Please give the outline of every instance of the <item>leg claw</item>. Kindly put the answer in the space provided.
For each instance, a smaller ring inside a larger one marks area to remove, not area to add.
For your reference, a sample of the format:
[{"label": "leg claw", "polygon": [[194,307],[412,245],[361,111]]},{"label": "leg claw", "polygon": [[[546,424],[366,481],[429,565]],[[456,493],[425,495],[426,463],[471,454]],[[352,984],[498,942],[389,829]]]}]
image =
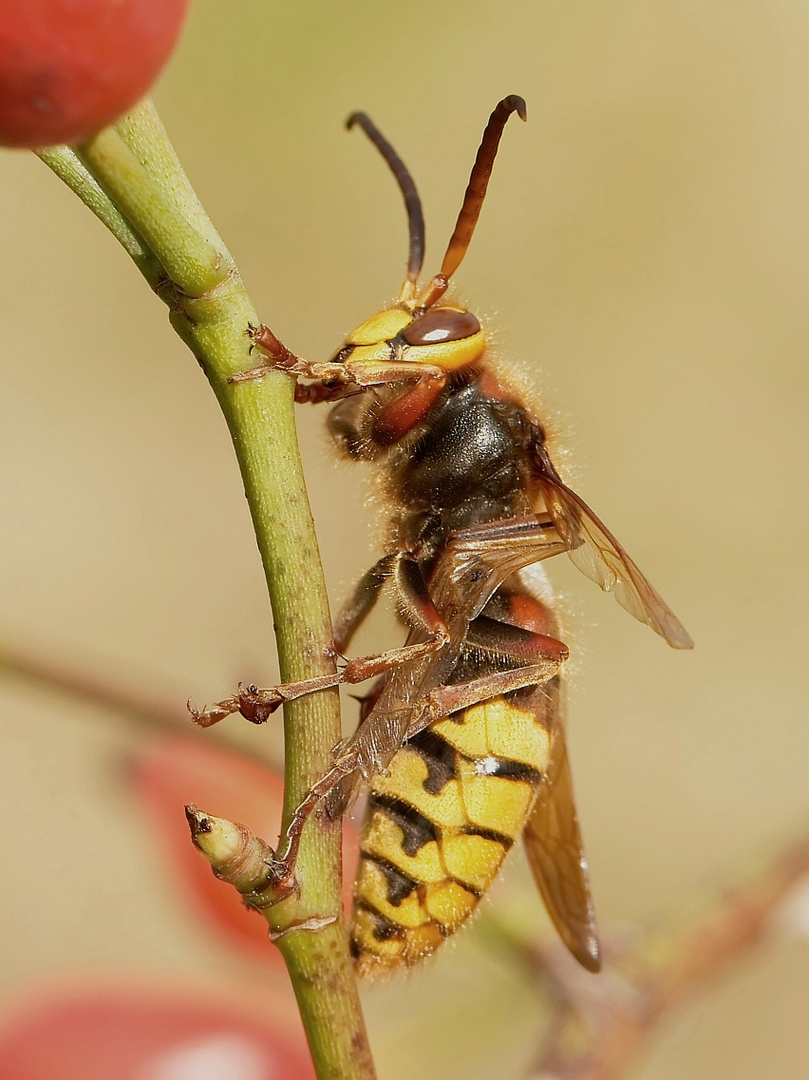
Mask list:
[{"label": "leg claw", "polygon": [[274,689],[262,690],[251,684],[245,688],[240,683],[237,694],[200,710],[195,707],[190,699],[186,705],[194,723],[202,727],[210,727],[228,716],[238,712],[251,723],[258,725],[265,723],[276,709],[284,702],[284,697]]}]

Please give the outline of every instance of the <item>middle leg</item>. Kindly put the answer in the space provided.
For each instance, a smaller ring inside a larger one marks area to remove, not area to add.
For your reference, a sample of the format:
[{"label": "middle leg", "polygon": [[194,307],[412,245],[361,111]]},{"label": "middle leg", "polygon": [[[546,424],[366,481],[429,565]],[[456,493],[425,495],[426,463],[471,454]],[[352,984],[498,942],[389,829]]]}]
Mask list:
[{"label": "middle leg", "polygon": [[336,624],[334,648],[339,650],[345,645],[373,606],[387,577],[391,577],[400,600],[404,619],[423,640],[409,643],[404,646],[349,660],[335,673],[263,689],[253,685],[238,688],[237,693],[201,710],[188,706],[192,718],[199,726],[209,727],[237,711],[251,723],[264,724],[282,703],[343,684],[357,684],[400,666],[428,657],[437,652],[450,641],[449,631],[431,598],[418,563],[409,553],[400,552],[384,557],[363,577]]}]

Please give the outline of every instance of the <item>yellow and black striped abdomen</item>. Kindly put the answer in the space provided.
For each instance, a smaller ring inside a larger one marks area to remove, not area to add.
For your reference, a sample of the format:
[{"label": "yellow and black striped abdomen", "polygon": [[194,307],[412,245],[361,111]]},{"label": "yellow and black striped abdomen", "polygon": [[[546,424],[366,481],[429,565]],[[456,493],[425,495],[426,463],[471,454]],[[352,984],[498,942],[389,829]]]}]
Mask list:
[{"label": "yellow and black striped abdomen", "polygon": [[506,853],[521,832],[550,759],[550,737],[536,712],[518,707],[511,696],[494,698],[444,719],[406,743],[391,761],[389,775],[372,778],[356,886],[352,930],[352,945],[360,974],[371,975],[402,964],[411,965],[432,951],[467,919],[497,874]]}]

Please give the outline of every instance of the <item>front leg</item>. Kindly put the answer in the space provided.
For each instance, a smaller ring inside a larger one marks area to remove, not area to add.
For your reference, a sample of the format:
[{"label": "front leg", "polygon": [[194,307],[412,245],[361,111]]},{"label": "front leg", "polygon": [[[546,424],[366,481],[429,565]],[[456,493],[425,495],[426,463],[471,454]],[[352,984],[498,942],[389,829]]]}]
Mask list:
[{"label": "front leg", "polygon": [[326,362],[311,362],[298,357],[285,346],[268,327],[262,325],[258,328],[251,326],[247,329],[252,342],[266,354],[267,361],[230,377],[228,382],[237,383],[262,378],[271,371],[282,370],[307,381],[298,387],[297,400],[318,402],[326,400],[336,400],[364,390],[370,387],[403,382],[421,384],[420,399],[434,401],[443,389],[447,377],[443,369],[425,364],[417,364],[382,358],[353,358],[352,350],[348,350],[345,358]]},{"label": "front leg", "polygon": [[343,363],[311,363],[297,356],[282,343],[266,325],[257,326],[249,325],[247,332],[253,347],[257,347],[265,353],[267,358],[264,362],[229,377],[228,381],[232,384],[260,379],[273,371],[282,370],[298,377],[303,377],[321,385],[326,392],[334,391],[334,398],[345,396],[349,387],[357,385],[349,376]]}]

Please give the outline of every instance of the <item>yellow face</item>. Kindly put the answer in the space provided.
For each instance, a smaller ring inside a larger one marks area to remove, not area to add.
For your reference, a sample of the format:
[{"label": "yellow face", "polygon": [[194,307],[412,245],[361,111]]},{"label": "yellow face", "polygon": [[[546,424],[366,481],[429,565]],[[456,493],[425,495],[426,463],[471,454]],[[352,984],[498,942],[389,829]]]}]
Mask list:
[{"label": "yellow face", "polygon": [[436,306],[420,314],[414,314],[403,307],[394,307],[383,310],[364,322],[349,335],[340,354],[342,359],[358,362],[403,362],[420,364],[448,371],[457,371],[479,360],[485,349],[485,335],[477,319],[473,314],[455,306]]}]

